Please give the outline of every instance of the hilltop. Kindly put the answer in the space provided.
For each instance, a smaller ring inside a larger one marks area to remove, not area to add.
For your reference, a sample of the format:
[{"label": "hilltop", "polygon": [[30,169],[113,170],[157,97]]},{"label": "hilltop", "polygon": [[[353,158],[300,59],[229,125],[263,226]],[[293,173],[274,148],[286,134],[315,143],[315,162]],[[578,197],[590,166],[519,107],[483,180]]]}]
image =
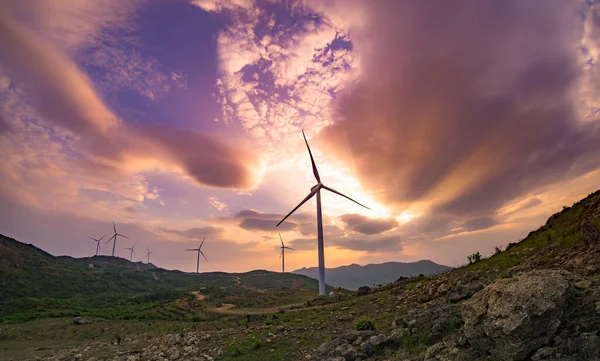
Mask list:
[{"label": "hilltop", "polygon": [[[362,286],[371,286],[385,284],[395,281],[401,277],[409,277],[416,276],[420,274],[428,276],[444,272],[452,269],[452,267],[440,265],[428,260],[420,260],[422,261],[405,263],[401,262],[389,262],[378,264],[370,264],[363,266],[356,264],[334,268],[326,268],[326,277],[328,284],[336,287],[340,287],[351,290],[355,290]],[[304,268],[292,271],[292,273],[304,275],[318,280],[318,267]]]},{"label": "hilltop", "polygon": [[[235,313],[190,320],[187,311],[208,315],[215,304],[210,299],[188,298],[173,301],[169,305],[180,313],[179,318],[126,320],[91,317],[92,324],[73,326],[71,318],[40,319],[26,323],[1,325],[0,358],[18,360],[104,360],[127,361],[154,360],[310,360],[349,361],[383,360],[406,361],[527,361],[550,360],[573,361],[599,361],[600,351],[600,190],[549,218],[545,224],[520,241],[511,242],[506,249],[490,257],[439,275],[404,278],[359,294],[336,289],[333,297],[305,297],[302,302],[261,312],[256,311],[265,304],[241,308]],[[259,295],[271,295],[277,292],[247,288],[237,289],[235,283],[228,290],[242,296],[253,290]],[[255,276],[262,277],[264,271],[254,271]],[[198,290],[203,296],[209,287]],[[152,312],[151,307],[139,315]]]},{"label": "hilltop", "polygon": [[253,271],[245,273],[213,272],[194,274],[162,269],[150,264],[129,261],[120,257],[100,256],[77,258],[64,256],[56,257],[34,246],[0,235],[0,318],[12,322],[48,317],[59,317],[83,315],[107,318],[181,319],[184,315],[189,318],[206,316],[193,313],[185,315],[172,308],[172,303],[189,296],[192,291],[203,289],[203,293],[215,303],[234,303],[241,306],[252,306],[277,303],[278,299],[290,299],[289,290],[316,295],[319,282],[307,277],[288,273],[284,274],[266,271]]}]

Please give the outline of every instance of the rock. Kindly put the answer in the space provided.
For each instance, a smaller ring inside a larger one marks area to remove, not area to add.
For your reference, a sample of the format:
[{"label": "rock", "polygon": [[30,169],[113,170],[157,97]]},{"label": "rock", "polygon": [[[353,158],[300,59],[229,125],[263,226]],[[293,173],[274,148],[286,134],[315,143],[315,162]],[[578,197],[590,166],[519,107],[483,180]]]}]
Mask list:
[{"label": "rock", "polygon": [[315,359],[336,358],[340,358],[346,361],[352,361],[356,360],[357,355],[357,351],[344,339],[339,338],[323,344],[318,347],[316,351],[318,357],[311,356]]},{"label": "rock", "polygon": [[362,286],[358,288],[357,292],[357,296],[362,296],[367,295],[371,292],[371,288],[367,286]]},{"label": "rock", "polygon": [[600,230],[592,221],[587,220],[582,223],[581,229],[582,235],[582,240],[586,246],[589,246],[600,243]]},{"label": "rock", "polygon": [[342,335],[341,338],[346,341],[350,343],[354,343],[358,338],[370,338],[370,337],[375,335],[375,331],[369,330],[364,330],[362,331],[350,331]]},{"label": "rock", "polygon": [[372,336],[366,341],[361,344],[360,347],[361,352],[369,356],[371,356],[385,348],[394,345],[395,343],[392,337],[381,334],[374,336]]},{"label": "rock", "polygon": [[534,361],[538,361],[550,359],[553,357],[555,352],[554,348],[548,347],[543,347],[539,349],[538,349],[532,357],[531,355],[531,360]]},{"label": "rock", "polygon": [[576,288],[581,289],[586,289],[590,287],[591,286],[591,282],[588,280],[583,280],[579,281],[574,284]]},{"label": "rock", "polygon": [[462,301],[469,298],[474,294],[484,288],[480,283],[475,282],[475,283],[462,284],[462,283],[457,284],[454,289],[447,293],[448,299],[450,302],[455,303]]},{"label": "rock", "polygon": [[73,320],[73,324],[78,325],[82,325],[91,324],[91,322],[85,318],[75,317]]},{"label": "rock", "polygon": [[581,356],[586,357],[590,357],[596,354],[600,349],[600,337],[593,333],[582,333],[575,339],[575,343],[578,352]]},{"label": "rock", "polygon": [[463,329],[466,337],[473,348],[489,353],[495,359],[507,361],[511,360],[520,361],[548,342],[555,333],[561,323],[567,298],[569,294],[570,284],[560,271],[547,270],[524,273],[510,279],[502,279],[493,283],[462,304],[461,311],[465,323]]},{"label": "rock", "polygon": [[445,283],[443,283],[438,287],[437,292],[439,294],[444,294],[449,291],[449,285]]},{"label": "rock", "polygon": [[345,315],[342,315],[337,318],[340,321],[349,321],[353,319],[354,318],[350,315],[349,314]]},{"label": "rock", "polygon": [[401,344],[404,339],[410,336],[410,330],[407,328],[398,328],[393,330],[390,334],[390,341],[397,344]]},{"label": "rock", "polygon": [[74,357],[76,360],[79,360],[83,358],[83,355],[81,354],[75,354]]}]

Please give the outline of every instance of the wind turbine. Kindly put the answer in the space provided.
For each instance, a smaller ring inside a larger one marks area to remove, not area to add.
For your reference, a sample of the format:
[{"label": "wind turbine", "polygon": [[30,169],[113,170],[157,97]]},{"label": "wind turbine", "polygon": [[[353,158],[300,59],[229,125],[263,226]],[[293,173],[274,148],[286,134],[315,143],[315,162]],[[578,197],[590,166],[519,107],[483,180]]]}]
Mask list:
[{"label": "wind turbine", "polygon": [[302,132],[311,160],[313,173],[317,181],[316,185],[312,187],[310,193],[290,212],[276,225],[276,227],[286,220],[289,216],[299,208],[316,194],[317,212],[317,223],[318,245],[319,280],[319,295],[325,295],[326,290],[325,275],[324,248],[322,219],[321,198],[321,189],[327,190],[333,193],[337,194],[350,200],[365,208],[370,209],[370,208],[363,205],[349,197],[327,186],[322,183],[314,160],[309,146],[303,131]]},{"label": "wind turbine", "polygon": [[117,236],[120,236],[126,238],[130,238],[126,236],[118,233],[117,234],[116,227],[114,222],[113,220],[113,225],[114,235],[106,242],[107,244],[112,240],[114,239],[112,252],[112,256],[114,257],[115,249],[117,238]]},{"label": "wind turbine", "polygon": [[281,250],[280,257],[282,260],[282,273],[284,273],[285,272],[284,267],[285,253],[285,249],[295,250],[293,248],[287,247],[285,246],[281,237],[280,232],[279,235],[281,242]]},{"label": "wind turbine", "polygon": [[146,255],[147,259],[147,263],[150,264],[150,255],[154,253],[152,252],[151,251],[147,246],[147,253]]},{"label": "wind turbine", "polygon": [[204,242],[206,237],[204,237],[198,249],[188,249],[184,251],[196,251],[197,253],[197,273],[199,273],[199,267],[200,253],[204,257],[206,261],[208,261],[204,254],[201,250],[201,248]]},{"label": "wind turbine", "polygon": [[97,239],[96,239],[92,237],[88,237],[97,243],[96,251],[95,255],[98,255],[100,251],[100,241],[107,235],[103,235],[101,238]]},{"label": "wind turbine", "polygon": [[130,261],[132,261],[132,257],[135,253],[134,249],[137,243],[136,241],[133,246],[129,248],[125,248],[125,249],[130,250]]}]

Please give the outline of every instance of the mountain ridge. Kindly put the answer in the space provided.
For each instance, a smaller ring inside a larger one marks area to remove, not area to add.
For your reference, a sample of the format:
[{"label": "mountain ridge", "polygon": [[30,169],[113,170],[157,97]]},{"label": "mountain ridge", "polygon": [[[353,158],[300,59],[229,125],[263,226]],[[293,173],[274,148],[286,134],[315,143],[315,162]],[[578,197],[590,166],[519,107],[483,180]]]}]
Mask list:
[{"label": "mountain ridge", "polygon": [[[384,284],[395,281],[401,277],[406,277],[415,276],[421,274],[427,276],[447,271],[453,269],[453,267],[438,264],[430,260],[421,260],[414,262],[397,262],[371,263],[363,266],[355,263],[348,265],[325,269],[327,282],[334,287],[341,287],[351,290],[355,290],[362,286],[370,286]],[[304,275],[316,279],[318,278],[318,267],[305,267],[292,271],[292,273]]]}]

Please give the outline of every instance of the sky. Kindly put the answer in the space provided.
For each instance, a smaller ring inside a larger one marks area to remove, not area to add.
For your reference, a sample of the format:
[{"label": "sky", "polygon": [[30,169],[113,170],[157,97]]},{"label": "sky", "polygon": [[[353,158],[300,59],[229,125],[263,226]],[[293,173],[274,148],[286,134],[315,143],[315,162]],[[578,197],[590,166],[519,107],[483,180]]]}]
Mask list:
[{"label": "sky", "polygon": [[[317,266],[315,202],[313,198],[276,229],[275,225],[308,194],[315,181],[302,133],[304,128],[323,182],[372,209],[368,210],[329,192],[322,193],[326,266],[428,260],[455,267],[465,263],[468,255],[478,251],[487,257],[496,247],[517,241],[543,224],[549,216],[600,188],[600,2],[577,0],[513,0],[400,1],[316,0],[71,0],[0,0],[0,233],[37,246],[55,255],[93,256],[97,245],[87,237],[111,236],[113,220],[126,239],[117,240],[116,256],[129,257],[126,248],[136,244],[134,260],[142,260],[150,248],[152,263],[164,268],[195,272],[196,254],[183,250],[197,247],[205,236],[203,271],[243,272],[254,269],[281,270],[279,234],[293,251],[286,252],[286,270]],[[113,245],[101,242],[101,254],[110,254]]]}]

